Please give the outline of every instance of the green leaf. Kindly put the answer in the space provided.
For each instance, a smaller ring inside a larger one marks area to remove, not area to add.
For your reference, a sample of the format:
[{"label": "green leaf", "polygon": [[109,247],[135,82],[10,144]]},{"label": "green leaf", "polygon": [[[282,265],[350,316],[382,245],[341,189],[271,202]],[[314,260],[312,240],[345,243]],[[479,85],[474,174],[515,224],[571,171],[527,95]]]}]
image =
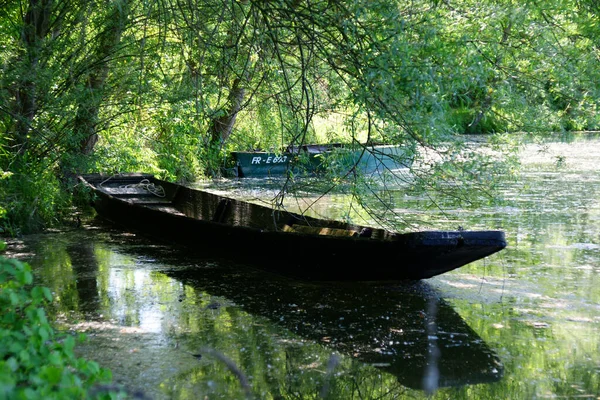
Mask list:
[{"label": "green leaf", "polygon": [[0,271],[4,270],[4,272],[3,276],[7,276],[8,277],[2,279],[2,283],[5,279],[9,279],[11,278],[7,278],[15,275],[15,269],[13,263],[9,260],[5,258],[1,257],[0,258]]},{"label": "green leaf", "polygon": [[30,359],[31,359],[30,356],[29,352],[26,350],[24,349],[19,352],[19,359],[21,363],[25,364],[29,363]]},{"label": "green leaf", "polygon": [[19,283],[27,285],[31,284],[33,280],[33,277],[27,265],[19,263],[17,266],[16,272],[15,273],[15,277]]},{"label": "green leaf", "polygon": [[31,289],[31,296],[34,301],[42,301],[44,297],[43,291],[41,287],[37,286],[36,286]]},{"label": "green leaf", "polygon": [[9,295],[10,301],[12,306],[15,306],[20,305],[20,299],[18,295],[14,292],[10,292]]},{"label": "green leaf", "polygon": [[49,330],[44,326],[40,326],[37,332],[42,342],[46,342],[49,339],[50,335]]},{"label": "green leaf", "polygon": [[52,385],[58,385],[61,381],[63,373],[63,368],[55,365],[43,366],[40,372],[40,377],[48,383]]},{"label": "green leaf", "polygon": [[51,293],[50,289],[46,287],[42,287],[43,294],[47,301],[51,302],[53,299],[52,293]]},{"label": "green leaf", "polygon": [[10,357],[7,361],[6,359],[6,364],[10,369],[13,372],[17,371],[19,367],[19,363],[17,361],[15,357]]},{"label": "green leaf", "polygon": [[45,310],[42,308],[38,308],[36,311],[37,316],[38,320],[42,323],[47,323],[47,320]]},{"label": "green leaf", "polygon": [[[63,343],[64,347],[69,351],[73,351],[74,348],[76,344],[76,339],[74,336],[70,335],[69,335],[64,338]],[[79,334],[82,335],[85,337],[85,334]]]},{"label": "green leaf", "polygon": [[63,358],[59,352],[55,351],[54,351],[50,353],[48,357],[48,361],[50,364],[57,365],[62,365],[64,362]]}]

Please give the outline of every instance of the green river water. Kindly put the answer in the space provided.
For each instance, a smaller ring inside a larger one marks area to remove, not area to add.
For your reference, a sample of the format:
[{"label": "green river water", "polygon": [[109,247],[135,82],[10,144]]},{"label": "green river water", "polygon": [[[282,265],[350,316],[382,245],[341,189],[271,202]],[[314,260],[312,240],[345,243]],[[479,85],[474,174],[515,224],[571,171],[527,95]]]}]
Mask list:
[{"label": "green river water", "polygon": [[[428,215],[439,228],[504,229],[509,246],[500,253],[438,277],[411,285],[310,284],[289,280],[217,259],[205,259],[97,221],[70,230],[28,236],[9,242],[9,253],[33,265],[37,282],[50,287],[56,299],[52,313],[60,330],[85,332],[89,340],[78,347],[78,353],[112,370],[115,383],[152,399],[600,399],[600,139],[590,136],[526,146],[522,155],[524,167],[517,182],[506,186],[503,206],[445,210],[444,218]],[[396,199],[397,211],[423,213],[420,199]],[[269,259],[268,249],[256,249],[265,262],[287,262]],[[335,214],[337,201],[332,200],[321,212]]]}]

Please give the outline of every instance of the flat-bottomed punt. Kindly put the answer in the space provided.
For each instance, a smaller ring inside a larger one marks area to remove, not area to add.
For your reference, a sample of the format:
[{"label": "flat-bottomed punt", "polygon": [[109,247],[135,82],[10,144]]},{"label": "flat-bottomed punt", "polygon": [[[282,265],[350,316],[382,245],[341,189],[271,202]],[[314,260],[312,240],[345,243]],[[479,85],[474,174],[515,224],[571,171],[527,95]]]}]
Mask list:
[{"label": "flat-bottomed punt", "polygon": [[428,231],[399,233],[377,228],[350,224],[344,222],[309,217],[223,196],[161,180],[147,174],[126,174],[112,175],[90,174],[79,176],[80,181],[94,192],[93,205],[100,217],[119,225],[166,241],[183,245],[187,249],[209,255],[250,264],[268,271],[300,279],[315,281],[394,281],[427,279],[450,271],[495,253],[507,247],[503,231]]}]

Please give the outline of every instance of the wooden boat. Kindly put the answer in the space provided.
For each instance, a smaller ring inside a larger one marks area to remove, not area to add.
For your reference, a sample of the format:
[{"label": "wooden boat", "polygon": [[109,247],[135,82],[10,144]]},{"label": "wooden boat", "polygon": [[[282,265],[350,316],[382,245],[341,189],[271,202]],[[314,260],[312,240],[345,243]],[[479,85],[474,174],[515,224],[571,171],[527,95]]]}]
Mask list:
[{"label": "wooden boat", "polygon": [[398,233],[377,228],[349,224],[344,222],[313,218],[227,197],[161,180],[146,174],[129,174],[111,175],[91,174],[78,177],[94,194],[93,204],[99,216],[130,229],[180,244],[203,253],[253,264],[265,270],[302,279],[321,281],[377,281],[426,279],[455,269],[500,251],[507,245],[503,231],[427,231],[407,233]]},{"label": "wooden boat", "polygon": [[359,168],[362,173],[367,174],[380,173],[384,171],[410,167],[413,160],[414,151],[399,146],[389,145],[364,145],[352,147],[337,143],[332,144],[308,144],[300,146],[290,146],[280,153],[259,150],[249,151],[235,151],[230,154],[235,165],[236,166],[225,173],[230,176],[245,177],[284,176],[290,173],[297,175],[313,175],[336,167],[344,172],[351,167]]}]

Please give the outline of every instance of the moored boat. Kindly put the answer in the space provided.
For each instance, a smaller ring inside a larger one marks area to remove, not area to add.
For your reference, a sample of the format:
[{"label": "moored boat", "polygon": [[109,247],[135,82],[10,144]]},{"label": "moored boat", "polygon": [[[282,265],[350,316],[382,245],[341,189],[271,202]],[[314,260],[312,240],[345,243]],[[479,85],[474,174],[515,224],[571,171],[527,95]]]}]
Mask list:
[{"label": "moored boat", "polygon": [[506,247],[504,231],[428,231],[399,233],[374,227],[355,225],[344,222],[309,217],[248,202],[161,180],[146,174],[126,174],[112,175],[90,174],[79,176],[80,181],[94,193],[93,206],[101,217],[120,225],[165,240],[183,245],[188,249],[253,264],[262,269],[297,278],[318,281],[391,281],[426,279],[455,269],[495,253]]},{"label": "moored boat", "polygon": [[285,176],[289,174],[299,175],[315,175],[333,168],[344,172],[351,168],[357,168],[364,174],[382,173],[386,170],[392,170],[410,167],[414,157],[414,150],[399,146],[391,145],[364,145],[352,147],[338,143],[331,144],[308,144],[300,146],[290,146],[280,153],[260,150],[231,152],[232,160],[235,166],[230,174],[239,177]]}]

